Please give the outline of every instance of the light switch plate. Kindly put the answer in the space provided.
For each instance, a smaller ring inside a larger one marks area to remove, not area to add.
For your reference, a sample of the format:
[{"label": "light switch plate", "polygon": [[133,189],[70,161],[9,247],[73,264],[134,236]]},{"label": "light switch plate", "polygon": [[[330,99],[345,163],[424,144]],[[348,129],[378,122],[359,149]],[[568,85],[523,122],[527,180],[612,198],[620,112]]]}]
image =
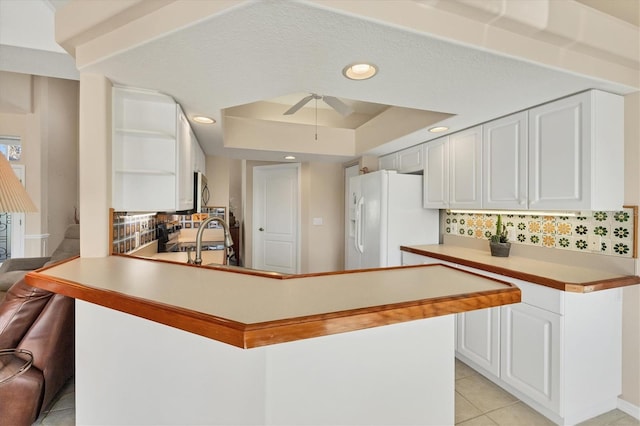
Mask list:
[{"label": "light switch plate", "polygon": [[323,218],[321,217],[317,218],[313,218],[313,222],[312,220],[313,225],[318,226],[323,225]]}]

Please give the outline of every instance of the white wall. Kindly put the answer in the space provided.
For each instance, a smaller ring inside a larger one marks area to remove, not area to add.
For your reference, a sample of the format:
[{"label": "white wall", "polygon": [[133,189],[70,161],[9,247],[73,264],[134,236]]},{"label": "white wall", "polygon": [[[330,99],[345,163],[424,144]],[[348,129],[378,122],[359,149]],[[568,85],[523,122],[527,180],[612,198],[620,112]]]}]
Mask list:
[{"label": "white wall", "polygon": [[109,226],[110,222],[109,211],[111,204],[111,179],[112,175],[111,160],[111,138],[112,132],[111,113],[112,83],[102,75],[83,73],[80,78],[80,117],[79,180],[81,223],[81,257],[105,257],[110,254],[112,243],[109,239]]},{"label": "white wall", "polygon": [[[640,413],[640,285],[624,288],[623,295],[623,321],[622,376],[622,399],[634,405]],[[640,92],[625,96],[625,205],[640,205],[640,123],[638,119],[640,115]],[[636,274],[640,274],[640,260],[636,259]],[[640,254],[640,238],[637,238],[638,244],[635,251]]]},{"label": "white wall", "polygon": [[74,210],[78,205],[78,138],[79,112],[78,99],[79,86],[77,81],[43,77],[19,75],[3,72],[1,78],[12,83],[12,90],[0,90],[0,134],[20,137],[22,145],[22,159],[16,163],[25,165],[27,191],[38,208],[38,213],[26,214],[26,228],[25,257],[44,256],[50,254],[62,240],[65,228],[74,221]]},{"label": "white wall", "polygon": [[[344,269],[344,226],[343,222],[344,208],[344,170],[342,164],[320,163],[303,163],[301,173],[301,188],[302,192],[301,203],[301,272],[305,273],[340,270]],[[253,168],[257,166],[274,164],[276,163],[247,161],[246,180],[246,197],[244,229],[245,265],[250,267],[252,263],[251,249],[252,227]],[[324,225],[318,226],[311,224],[314,217],[322,217]]]},{"label": "white wall", "polygon": [[[316,162],[304,164],[308,177],[304,189],[303,200],[305,213],[302,220],[302,228],[306,231],[307,238],[303,241],[302,254],[306,264],[306,272],[310,273],[340,270],[344,268],[344,168],[342,164]],[[322,225],[313,225],[314,218],[322,220]]]},{"label": "white wall", "polygon": [[48,78],[48,141],[46,185],[48,186],[47,197],[48,210],[47,221],[47,229],[49,233],[49,253],[56,248],[63,238],[65,228],[74,221],[75,208],[79,210],[78,177],[79,160],[78,156],[79,122],[79,86],[77,81]]}]

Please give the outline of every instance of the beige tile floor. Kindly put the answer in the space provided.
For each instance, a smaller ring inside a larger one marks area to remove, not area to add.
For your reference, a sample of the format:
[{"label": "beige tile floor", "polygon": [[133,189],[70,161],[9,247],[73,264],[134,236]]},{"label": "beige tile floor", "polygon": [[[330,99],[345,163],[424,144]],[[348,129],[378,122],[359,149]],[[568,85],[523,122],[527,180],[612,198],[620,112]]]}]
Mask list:
[{"label": "beige tile floor", "polygon": [[[455,409],[455,425],[466,426],[544,426],[554,424],[510,394],[500,388],[460,361],[456,360]],[[73,380],[63,388],[50,409],[42,414],[33,425],[46,425],[71,426],[75,424],[75,385]],[[619,410],[614,410],[580,424],[580,426],[640,426],[640,421]]]},{"label": "beige tile floor", "polygon": [[[455,410],[455,424],[461,426],[537,426],[554,425],[554,423],[532,409],[460,361],[456,359]],[[640,425],[640,421],[617,409],[579,424],[582,426],[625,426]]]}]

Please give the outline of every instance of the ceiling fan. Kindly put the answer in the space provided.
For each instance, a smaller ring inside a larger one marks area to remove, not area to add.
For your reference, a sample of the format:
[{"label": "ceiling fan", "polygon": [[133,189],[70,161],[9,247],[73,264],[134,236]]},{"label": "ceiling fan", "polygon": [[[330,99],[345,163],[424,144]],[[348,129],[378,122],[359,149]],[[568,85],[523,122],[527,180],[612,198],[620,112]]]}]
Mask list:
[{"label": "ceiling fan", "polygon": [[312,100],[321,100],[323,101],[344,117],[348,116],[354,112],[352,108],[339,99],[335,97],[331,96],[323,96],[313,93],[305,97],[298,102],[286,111],[285,110],[284,115],[291,115],[295,113],[305,105]]}]

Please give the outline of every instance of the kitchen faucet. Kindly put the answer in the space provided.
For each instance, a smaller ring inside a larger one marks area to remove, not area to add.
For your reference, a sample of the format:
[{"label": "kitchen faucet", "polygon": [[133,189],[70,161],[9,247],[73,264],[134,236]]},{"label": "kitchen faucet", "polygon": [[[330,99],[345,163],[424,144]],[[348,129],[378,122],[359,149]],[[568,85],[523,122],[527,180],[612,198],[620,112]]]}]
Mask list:
[{"label": "kitchen faucet", "polygon": [[231,237],[228,225],[224,220],[218,217],[210,217],[201,223],[196,236],[196,253],[195,258],[192,263],[198,266],[202,264],[202,235],[207,226],[210,222],[217,221],[223,227],[225,239],[224,238],[225,253],[225,257],[227,252],[227,248],[233,246],[233,241]]}]

